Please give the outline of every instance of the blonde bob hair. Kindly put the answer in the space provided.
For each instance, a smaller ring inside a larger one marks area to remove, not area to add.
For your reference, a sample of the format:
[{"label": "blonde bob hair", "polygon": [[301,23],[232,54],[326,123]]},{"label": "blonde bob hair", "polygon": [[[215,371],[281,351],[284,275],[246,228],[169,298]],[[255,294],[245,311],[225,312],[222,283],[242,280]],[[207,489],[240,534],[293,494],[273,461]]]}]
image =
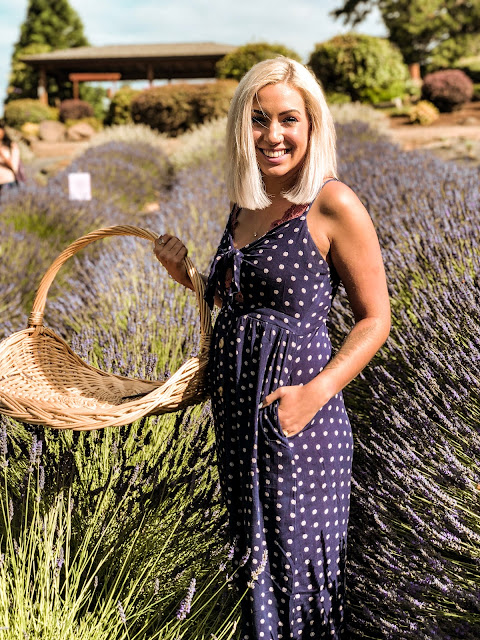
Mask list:
[{"label": "blonde bob hair", "polygon": [[271,202],[266,192],[261,174],[257,163],[252,130],[252,104],[259,91],[267,85],[284,83],[298,90],[304,99],[306,111],[310,122],[310,132],[307,152],[296,183],[288,192],[283,193],[284,197],[294,204],[303,204],[313,201],[317,195],[326,177],[336,177],[336,156],[334,123],[322,90],[314,75],[303,65],[291,59],[282,56],[263,61],[252,67],[239,83],[230,106],[227,123],[226,148],[227,156],[226,182],[229,199],[241,206],[252,210],[266,208]]}]

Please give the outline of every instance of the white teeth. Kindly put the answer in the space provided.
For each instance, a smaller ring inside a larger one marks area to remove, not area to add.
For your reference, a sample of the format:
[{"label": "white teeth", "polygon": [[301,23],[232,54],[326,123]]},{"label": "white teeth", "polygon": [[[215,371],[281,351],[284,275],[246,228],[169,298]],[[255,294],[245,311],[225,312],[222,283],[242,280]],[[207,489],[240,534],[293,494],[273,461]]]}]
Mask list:
[{"label": "white teeth", "polygon": [[280,157],[288,152],[286,149],[278,151],[274,151],[270,150],[262,149],[263,154],[267,156],[267,157],[274,158]]}]

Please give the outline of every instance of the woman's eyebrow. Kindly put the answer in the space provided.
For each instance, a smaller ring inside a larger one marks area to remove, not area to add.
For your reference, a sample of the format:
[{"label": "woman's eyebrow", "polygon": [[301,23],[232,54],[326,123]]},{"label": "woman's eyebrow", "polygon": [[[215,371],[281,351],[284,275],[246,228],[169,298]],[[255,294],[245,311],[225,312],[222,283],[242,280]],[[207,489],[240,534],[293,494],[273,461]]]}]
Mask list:
[{"label": "woman's eyebrow", "polygon": [[[300,111],[294,108],[280,112],[278,115],[281,116],[294,112],[296,113],[300,113]],[[257,114],[261,114],[265,116],[268,116],[268,112],[258,109],[253,109],[253,112]]]}]

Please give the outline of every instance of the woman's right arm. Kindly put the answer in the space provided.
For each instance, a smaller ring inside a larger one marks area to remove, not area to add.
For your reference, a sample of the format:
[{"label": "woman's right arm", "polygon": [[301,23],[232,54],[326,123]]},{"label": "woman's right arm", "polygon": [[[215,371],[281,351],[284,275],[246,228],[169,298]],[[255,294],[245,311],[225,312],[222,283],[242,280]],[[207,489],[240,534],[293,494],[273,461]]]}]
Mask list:
[{"label": "woman's right arm", "polygon": [[[184,259],[187,255],[188,251],[183,242],[176,237],[169,234],[163,234],[154,242],[154,253],[156,257],[173,279],[187,288],[193,291],[193,285],[185,266]],[[215,299],[215,305],[221,307],[222,301],[216,294]],[[205,283],[207,282],[207,275],[200,274]]]},{"label": "woman's right arm", "polygon": [[187,255],[188,251],[184,244],[176,237],[169,234],[163,234],[154,242],[154,254],[159,261],[165,268],[169,274],[173,279],[187,288],[193,290],[193,285],[185,267],[184,259]]}]

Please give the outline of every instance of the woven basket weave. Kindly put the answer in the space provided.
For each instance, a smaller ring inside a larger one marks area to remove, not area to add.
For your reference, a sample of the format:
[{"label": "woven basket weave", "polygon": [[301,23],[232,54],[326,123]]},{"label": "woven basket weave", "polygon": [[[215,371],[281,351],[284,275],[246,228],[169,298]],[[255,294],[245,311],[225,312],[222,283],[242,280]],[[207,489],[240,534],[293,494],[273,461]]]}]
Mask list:
[{"label": "woven basket weave", "polygon": [[60,267],[72,256],[88,244],[104,237],[130,235],[154,242],[158,235],[143,229],[125,225],[96,230],[78,239],[60,254],[43,277],[34,301],[27,328],[0,342],[0,412],[22,422],[44,425],[60,429],[89,430],[128,424],[142,417],[175,411],[200,402],[206,398],[206,372],[212,327],[211,313],[203,298],[204,282],[189,258],[185,258],[186,267],[193,284],[200,313],[200,347],[198,357],[189,358],[167,381],[159,382],[133,379],[104,372],[87,364],[75,354],[64,340],[42,324],[47,293]]}]

